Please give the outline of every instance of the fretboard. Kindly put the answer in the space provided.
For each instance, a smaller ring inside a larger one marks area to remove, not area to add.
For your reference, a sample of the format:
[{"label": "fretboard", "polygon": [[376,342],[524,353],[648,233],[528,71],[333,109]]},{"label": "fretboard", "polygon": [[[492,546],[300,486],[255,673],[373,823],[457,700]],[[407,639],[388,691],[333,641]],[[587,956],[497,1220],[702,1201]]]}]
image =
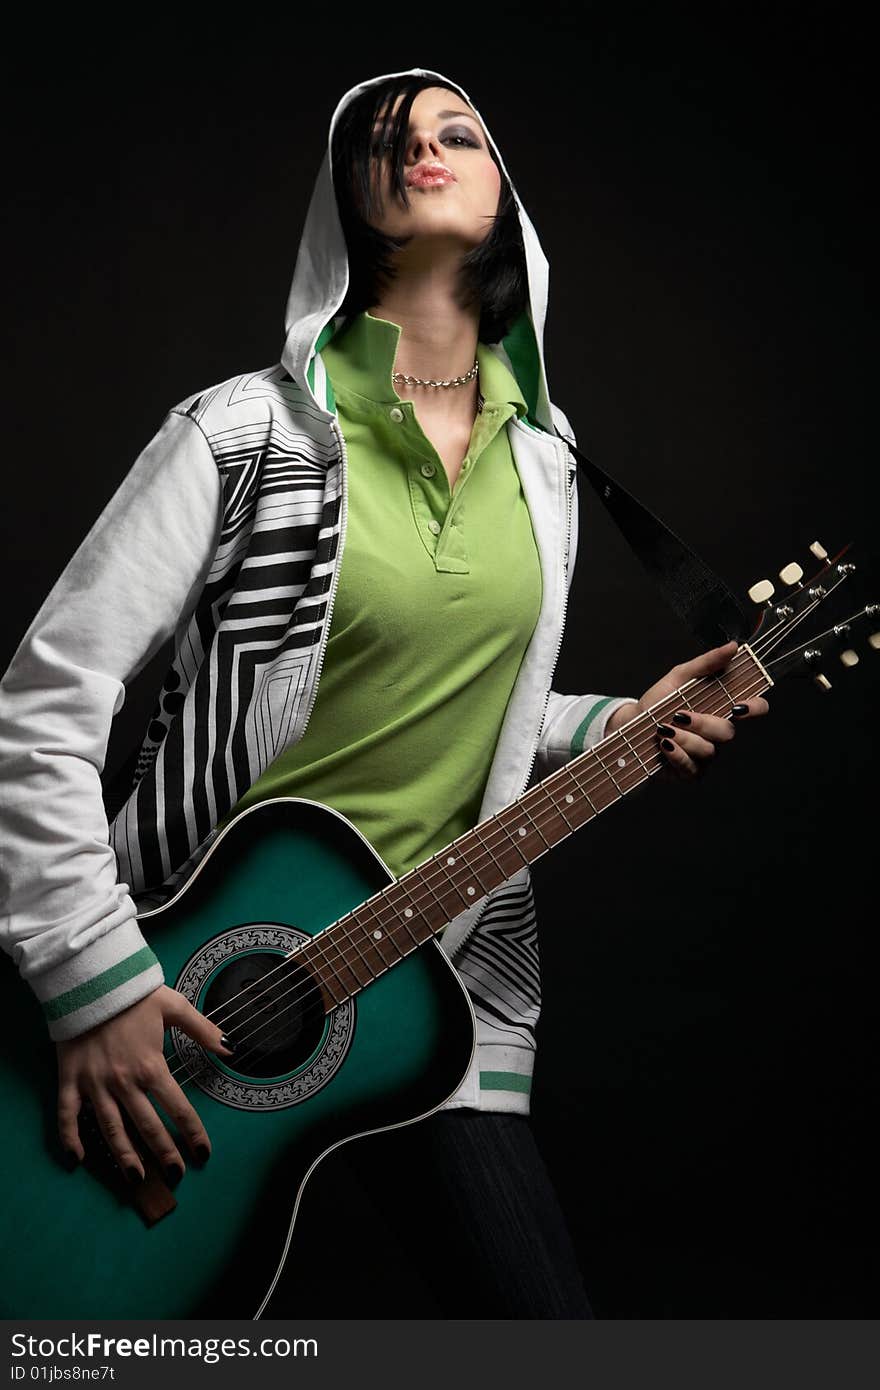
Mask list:
[{"label": "fretboard", "polygon": [[474,827],[314,937],[296,954],[320,979],[329,1008],[344,1002],[443,930],[460,913],[480,902],[486,895],[635,790],[664,765],[657,727],[679,709],[728,717],[732,705],[765,692],[774,683],[749,647],[743,644],[722,675],[691,681],[522,794],[518,799]]}]

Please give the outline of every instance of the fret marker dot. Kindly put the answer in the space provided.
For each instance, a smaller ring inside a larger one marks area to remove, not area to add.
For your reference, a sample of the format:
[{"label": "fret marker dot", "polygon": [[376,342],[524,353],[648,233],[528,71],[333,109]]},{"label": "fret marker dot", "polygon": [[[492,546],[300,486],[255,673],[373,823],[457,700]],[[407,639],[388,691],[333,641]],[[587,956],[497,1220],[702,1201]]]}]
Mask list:
[{"label": "fret marker dot", "polygon": [[467,893],[470,895],[474,895],[475,891],[474,887],[470,885],[467,889]]},{"label": "fret marker dot", "polygon": [[411,908],[408,907],[404,909],[404,917],[411,917],[413,914]]},{"label": "fret marker dot", "polygon": [[520,827],[517,833],[521,836],[525,836],[527,832],[525,827]]},{"label": "fret marker dot", "polygon": [[381,939],[382,935],[383,935],[382,931],[377,929],[373,933],[374,939]]},{"label": "fret marker dot", "polygon": [[623,768],[626,764],[626,758],[622,757],[618,759],[618,766]]},{"label": "fret marker dot", "polygon": [[447,859],[447,864],[452,865],[456,862],[454,856],[449,856]]},{"label": "fret marker dot", "polygon": [[565,798],[567,803],[572,803],[574,799],[573,794],[567,794]]}]

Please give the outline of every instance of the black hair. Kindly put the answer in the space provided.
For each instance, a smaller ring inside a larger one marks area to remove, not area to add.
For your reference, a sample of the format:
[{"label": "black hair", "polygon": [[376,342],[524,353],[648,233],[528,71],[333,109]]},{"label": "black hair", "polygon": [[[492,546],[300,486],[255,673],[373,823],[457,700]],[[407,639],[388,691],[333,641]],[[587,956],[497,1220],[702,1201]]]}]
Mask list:
[{"label": "black hair", "polygon": [[[410,237],[390,237],[372,227],[367,220],[378,210],[371,173],[377,140],[390,149],[392,188],[409,207],[404,168],[410,109],[418,92],[428,87],[443,85],[437,77],[405,75],[366,88],[345,107],[334,129],[331,151],[334,187],[349,258],[350,284],[339,312],[350,316],[377,304],[382,285],[394,277],[393,253],[407,243]],[[480,305],[479,340],[488,343],[500,342],[528,305],[528,281],[523,238],[512,188],[488,140],[487,147],[500,172],[501,186],[498,209],[491,230],[481,244],[464,254],[462,265],[463,303]],[[396,99],[403,96],[397,112],[391,116]]]}]

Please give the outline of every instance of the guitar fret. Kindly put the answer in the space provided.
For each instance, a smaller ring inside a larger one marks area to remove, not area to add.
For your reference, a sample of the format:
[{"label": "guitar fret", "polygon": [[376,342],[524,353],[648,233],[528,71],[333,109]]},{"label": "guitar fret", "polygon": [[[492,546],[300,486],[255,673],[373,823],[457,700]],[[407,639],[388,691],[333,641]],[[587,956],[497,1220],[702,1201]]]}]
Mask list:
[{"label": "guitar fret", "polygon": [[358,941],[358,926],[356,912],[350,915],[355,927],[354,931],[346,931],[342,933],[345,940],[353,945],[355,950],[360,957],[369,975],[369,979],[359,981],[362,987],[371,982],[375,977],[368,959],[365,957]]},{"label": "guitar fret", "polygon": [[510,877],[523,866],[529,864],[529,857],[524,848],[520,834],[521,830],[525,835],[525,829],[521,826],[516,827],[516,833],[498,818],[497,823],[506,836],[507,842],[504,848],[511,857]]},{"label": "guitar fret", "polygon": [[484,840],[480,827],[478,827],[472,832],[478,840],[482,849],[484,849],[489,855],[495,868],[498,872],[499,876],[495,884],[490,885],[490,889],[500,883],[506,881],[506,875],[502,866],[493,851],[491,845]]},{"label": "guitar fret", "polygon": [[512,813],[518,816],[520,808],[519,801],[510,807],[506,808],[495,817],[495,821],[507,835],[510,841],[510,846],[519,857],[524,865],[530,862],[528,855],[524,853],[523,847],[520,841],[526,834],[526,829],[518,824],[516,837],[502,818]]},{"label": "guitar fret", "polygon": [[444,925],[449,923],[457,913],[449,914],[445,905],[426,878],[422,874],[422,880],[444,917]]},{"label": "guitar fret", "polygon": [[397,922],[409,936],[415,948],[423,944],[428,937],[420,938],[413,932],[411,924],[413,920],[413,908],[410,902],[402,910],[395,898],[389,897],[389,904]]},{"label": "guitar fret", "polygon": [[[348,963],[343,952],[339,947],[331,928],[320,934],[314,939],[316,943],[321,943],[322,953],[321,966],[328,965],[340,981],[344,990],[343,998],[347,998],[353,990],[342,972],[346,972],[355,982],[358,989],[362,986],[355,972]],[[325,983],[329,983],[324,975]]]},{"label": "guitar fret", "polygon": [[[397,962],[393,960],[389,962],[382,947],[390,943],[393,950],[397,950],[396,944],[388,934],[386,922],[377,916],[375,907],[371,902],[363,906],[372,914],[373,924],[363,923],[364,930],[368,933],[368,945],[376,954],[382,962],[384,969]],[[397,959],[402,958],[399,952]]]},{"label": "guitar fret", "polygon": [[377,944],[372,938],[365,923],[358,919],[358,913],[353,914],[354,930],[344,931],[335,934],[335,939],[339,949],[347,960],[352,974],[356,974],[351,963],[351,950],[355,949],[363,966],[369,973],[370,978],[365,981],[359,980],[359,987],[363,988],[384,973],[391,965],[396,964],[396,960],[388,961],[377,948]]},{"label": "guitar fret", "polygon": [[606,765],[600,754],[595,749],[594,751],[597,759],[606,775],[610,780],[619,796],[624,795],[614,775]]},{"label": "guitar fret", "polygon": [[[386,890],[388,903],[396,923],[403,926],[405,931],[410,935],[417,946],[422,945],[439,931],[448,919],[444,914],[442,921],[433,922],[430,915],[432,911],[436,914],[435,902],[426,902],[423,896],[417,896],[413,890],[420,881],[420,872],[425,866],[421,865],[419,871],[411,870]],[[423,935],[414,934],[413,928],[424,933]]]},{"label": "guitar fret", "polygon": [[[586,820],[577,822],[572,826],[572,830],[580,828],[586,821],[595,817],[596,812],[574,773],[565,768],[566,777],[569,789],[565,794],[564,799],[569,809],[569,815],[576,817],[581,810],[587,811]],[[583,799],[578,801],[578,794]]]},{"label": "guitar fret", "polygon": [[631,742],[626,733],[625,728],[619,730],[619,735],[623,738],[631,752],[634,754],[637,762],[645,772],[646,776],[650,775],[649,771],[646,767],[641,755]]},{"label": "guitar fret", "polygon": [[319,933],[311,944],[317,948],[316,952],[306,948],[303,954],[311,961],[312,957],[317,953],[317,958],[314,963],[314,971],[319,983],[328,993],[336,1005],[343,1003],[350,993],[343,988],[341,997],[337,997],[337,992],[331,980],[325,974],[322,967],[328,961],[323,953],[319,944],[325,933]]},{"label": "guitar fret", "polygon": [[[471,899],[476,894],[467,892],[467,884],[460,886],[455,875],[447,872],[448,868],[457,867],[461,856],[447,855],[446,861],[441,865],[436,857],[429,863],[438,863],[442,872],[455,891],[462,900],[463,907],[471,906]],[[454,861],[451,866],[448,862],[450,858]]]}]

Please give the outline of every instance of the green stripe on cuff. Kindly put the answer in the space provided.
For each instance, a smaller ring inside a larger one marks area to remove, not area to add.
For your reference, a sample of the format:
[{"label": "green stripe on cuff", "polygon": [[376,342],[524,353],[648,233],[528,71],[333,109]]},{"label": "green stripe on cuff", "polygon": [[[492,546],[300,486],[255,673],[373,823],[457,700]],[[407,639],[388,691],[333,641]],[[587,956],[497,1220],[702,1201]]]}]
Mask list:
[{"label": "green stripe on cuff", "polygon": [[91,1003],[140,973],[160,963],[150,947],[145,946],[136,952],[87,981],[44,1003],[43,1012],[48,1022],[55,1021]]},{"label": "green stripe on cuff", "polygon": [[512,1072],[496,1071],[480,1071],[480,1089],[489,1090],[503,1090],[529,1093],[531,1086],[531,1077]]},{"label": "green stripe on cuff", "polygon": [[610,696],[602,699],[595,704],[585,718],[578,726],[571,739],[571,750],[572,756],[576,756],[584,751],[584,741],[587,730],[601,711],[617,697]]}]

